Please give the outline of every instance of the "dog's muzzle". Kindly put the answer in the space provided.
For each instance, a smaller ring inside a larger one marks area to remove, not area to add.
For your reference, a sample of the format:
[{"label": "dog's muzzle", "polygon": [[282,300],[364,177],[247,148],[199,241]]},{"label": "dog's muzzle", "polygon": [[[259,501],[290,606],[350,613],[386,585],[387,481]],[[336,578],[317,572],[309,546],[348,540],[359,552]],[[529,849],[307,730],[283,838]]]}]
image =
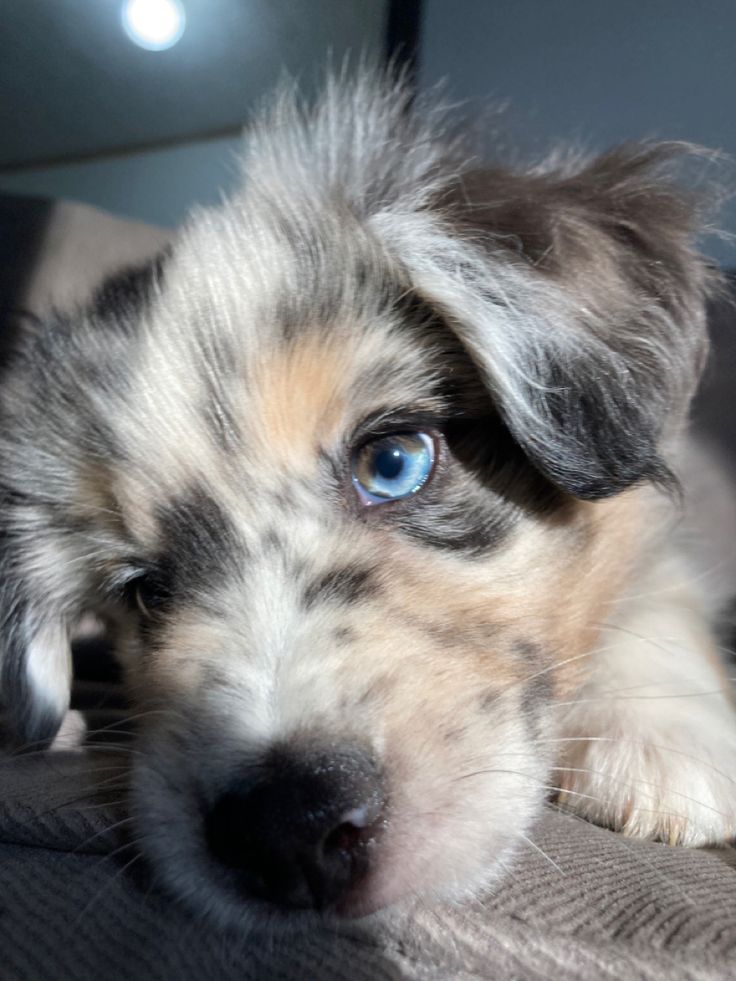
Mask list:
[{"label": "dog's muzzle", "polygon": [[338,909],[369,871],[372,852],[386,818],[386,799],[381,774],[372,757],[358,748],[333,752],[290,754],[284,751],[272,753],[259,764],[249,766],[217,800],[205,818],[207,840],[212,855],[233,873],[239,891],[288,908]]}]

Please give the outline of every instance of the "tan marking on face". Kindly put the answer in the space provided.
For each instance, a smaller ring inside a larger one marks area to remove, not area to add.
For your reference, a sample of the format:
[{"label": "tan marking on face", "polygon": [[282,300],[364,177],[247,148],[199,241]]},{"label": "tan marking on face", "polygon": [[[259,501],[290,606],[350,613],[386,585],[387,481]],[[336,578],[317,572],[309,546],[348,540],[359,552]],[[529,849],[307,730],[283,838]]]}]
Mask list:
[{"label": "tan marking on face", "polygon": [[252,374],[247,410],[249,431],[259,433],[271,457],[301,471],[311,471],[316,463],[318,448],[333,442],[341,435],[352,374],[349,369],[353,360],[345,350],[345,338],[341,331],[338,341],[317,330],[307,333],[262,359]]},{"label": "tan marking on face", "polygon": [[[644,515],[636,491],[599,504],[576,503],[567,510],[565,520],[527,520],[512,538],[482,562],[423,550],[420,562],[415,547],[391,537],[390,599],[384,602],[370,627],[371,645],[375,651],[396,649],[390,635],[405,619],[414,623],[413,655],[431,665],[425,672],[418,662],[411,699],[416,700],[418,690],[426,683],[428,701],[441,699],[439,677],[456,690],[464,686],[470,693],[482,679],[499,692],[509,685],[520,684],[540,667],[519,656],[518,644],[532,643],[557,666],[549,671],[551,685],[560,697],[575,689],[588,672],[590,660],[586,655],[598,645],[601,625],[633,566]],[[454,665],[459,665],[461,674],[454,678]]]},{"label": "tan marking on face", "polygon": [[547,585],[545,600],[556,654],[559,661],[568,660],[555,675],[564,695],[572,692],[589,673],[594,652],[601,643],[601,627],[610,614],[612,605],[635,566],[646,529],[644,525],[645,513],[639,491],[633,490],[608,500],[594,503],[578,502],[575,509],[577,523],[586,530],[586,544]]},{"label": "tan marking on face", "polygon": [[155,544],[157,537],[157,523],[155,519],[155,505],[161,494],[158,490],[151,492],[146,473],[142,474],[135,468],[127,469],[87,461],[78,474],[74,504],[75,510],[83,520],[90,521],[114,535],[126,540],[130,533],[137,542],[151,546]]}]

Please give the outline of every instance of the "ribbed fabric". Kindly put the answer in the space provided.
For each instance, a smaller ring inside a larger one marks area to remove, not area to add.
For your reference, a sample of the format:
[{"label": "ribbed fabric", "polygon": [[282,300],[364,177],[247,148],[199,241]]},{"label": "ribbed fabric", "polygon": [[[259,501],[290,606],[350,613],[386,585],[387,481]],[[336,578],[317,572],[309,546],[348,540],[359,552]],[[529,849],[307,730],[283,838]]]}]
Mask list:
[{"label": "ribbed fabric", "polygon": [[261,981],[302,979],[364,981],[383,979],[541,979],[612,980],[736,979],[736,870],[726,863],[734,852],[700,852],[629,840],[557,813],[547,813],[532,835],[534,844],[549,857],[525,844],[510,877],[495,895],[462,910],[437,909],[398,913],[386,923],[347,923],[340,933],[322,926],[280,933],[271,926],[245,934],[225,933],[195,918],[158,890],[138,861],[123,839],[125,812],[117,767],[126,759],[107,748],[100,752],[47,754],[0,761],[3,800],[0,809],[0,979],[23,981]]}]

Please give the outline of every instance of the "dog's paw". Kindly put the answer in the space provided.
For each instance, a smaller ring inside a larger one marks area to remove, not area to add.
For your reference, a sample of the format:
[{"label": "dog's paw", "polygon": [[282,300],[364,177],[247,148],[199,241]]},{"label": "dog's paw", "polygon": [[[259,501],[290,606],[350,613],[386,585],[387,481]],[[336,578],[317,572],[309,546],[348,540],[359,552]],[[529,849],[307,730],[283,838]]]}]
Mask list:
[{"label": "dog's paw", "polygon": [[560,743],[565,747],[563,765],[556,769],[555,781],[560,788],[558,801],[561,807],[593,822],[612,828],[630,836],[694,847],[728,842],[736,836],[736,715],[722,701],[711,713],[703,706],[680,717],[678,725],[657,726],[647,731],[640,716],[618,718],[609,726],[596,726],[597,735],[587,739],[592,730],[571,732]]}]

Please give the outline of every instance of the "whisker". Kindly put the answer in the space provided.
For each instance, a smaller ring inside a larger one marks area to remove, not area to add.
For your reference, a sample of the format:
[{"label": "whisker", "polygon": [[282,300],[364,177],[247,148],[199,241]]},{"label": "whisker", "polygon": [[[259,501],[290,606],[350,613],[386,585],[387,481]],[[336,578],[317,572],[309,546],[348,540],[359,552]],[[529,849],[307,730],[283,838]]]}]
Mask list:
[{"label": "whisker", "polygon": [[673,650],[677,650],[677,645],[668,647],[659,641],[651,637],[644,635],[618,624],[614,624],[606,622],[599,622],[594,625],[603,630],[607,630],[616,631],[634,639],[638,640],[650,645],[658,650],[667,654],[672,654]]},{"label": "whisker", "polygon": [[691,760],[721,776],[730,783],[736,784],[736,780],[707,761],[699,757],[680,750],[643,740],[633,740],[616,737],[594,736],[574,736],[572,737],[552,737],[539,740],[539,744],[573,742],[608,742],[638,746],[642,746],[670,753]]},{"label": "whisker", "polygon": [[[696,906],[695,900],[685,891],[677,880],[663,871],[647,858],[643,849],[637,847],[637,843],[621,834],[616,833],[611,835],[610,841],[614,842],[620,847],[629,852],[635,849],[637,860],[643,862],[654,874],[659,880],[674,887],[682,896],[689,905]],[[581,816],[567,810],[555,802],[547,802],[547,808],[567,816],[568,818],[590,826],[590,822]]]},{"label": "whisker", "polygon": [[[535,775],[512,769],[488,768],[461,775],[453,780],[459,781],[468,778],[488,774],[505,774],[517,776],[533,780],[539,784],[541,789],[567,796],[573,796],[580,799],[588,800],[610,807],[615,806],[615,802],[608,798],[576,791],[570,788],[555,786],[549,784]],[[674,811],[636,806],[636,812],[643,814],[648,814],[668,818],[686,819],[687,815]],[[725,819],[729,816],[706,804],[689,796],[672,791],[673,793],[714,812]],[[643,781],[636,779],[632,781],[627,781],[609,778],[612,782],[625,788],[636,789],[633,784],[638,783],[653,784],[653,781]],[[553,770],[564,772],[577,772],[575,768],[552,767]],[[580,768],[580,772],[587,772],[607,776],[604,772]],[[656,800],[656,795],[644,792],[644,796]]]},{"label": "whisker", "polygon": [[484,768],[466,773],[454,778],[452,782],[458,782],[475,777],[484,775],[497,774],[521,776],[527,777],[533,779],[539,780],[539,778],[532,774],[528,774],[517,770],[492,767],[490,768]]},{"label": "whisker", "polygon": [[[145,755],[138,750],[118,744],[108,744],[103,742],[84,745],[77,750],[65,751],[59,751],[51,750],[47,747],[31,752],[18,752],[0,759],[0,769],[21,768],[25,761],[40,759],[46,764],[48,768],[60,775],[67,775],[67,771],[59,771],[59,766],[67,759],[70,752],[78,758],[83,756],[89,765],[84,767],[81,772],[89,773],[100,772],[108,767],[96,767],[93,762],[95,757],[105,754],[123,757],[128,756]],[[127,762],[119,764],[121,769],[131,765]],[[75,772],[81,771],[75,767]]]},{"label": "whisker", "polygon": [[180,721],[187,721],[185,716],[173,709],[150,709],[125,716],[122,718],[117,718],[112,722],[105,726],[90,731],[97,732],[106,732],[112,727],[124,725],[154,715],[170,715],[176,718]]},{"label": "whisker", "polygon": [[[614,690],[609,694],[604,693],[599,696],[580,698],[564,701],[558,701],[552,702],[551,707],[555,708],[607,701],[655,700],[666,699],[693,698],[725,694],[730,694],[730,688],[721,688],[692,692],[645,695],[618,695],[619,690]],[[654,683],[646,683],[637,687],[645,687]]]},{"label": "whisker", "polygon": [[[133,816],[128,816],[116,822],[99,830],[77,845],[72,849],[72,853],[76,853],[87,847],[93,840],[118,828],[132,824],[134,820]],[[134,846],[136,842],[130,841],[126,841],[112,851],[105,854],[98,864],[108,860],[126,849]]]},{"label": "whisker", "polygon": [[[568,792],[564,788],[552,786],[548,784],[538,777],[534,775],[515,770],[496,768],[487,768],[489,769],[480,770],[465,774],[460,777],[454,778],[457,781],[477,776],[498,774],[518,776],[533,780],[541,786],[539,788],[553,792]],[[568,791],[578,797],[587,799],[602,803],[611,803],[608,801],[599,797],[574,791]]]},{"label": "whisker", "polygon": [[93,742],[83,748],[94,754],[101,753],[108,753],[132,756],[140,756],[144,757],[147,755],[141,751],[131,747],[120,744],[108,744],[104,742],[97,743]]},{"label": "whisker", "polygon": [[96,903],[106,890],[110,889],[115,882],[134,864],[143,858],[142,853],[138,852],[120,869],[106,882],[104,883],[102,888],[97,891],[83,908],[75,920],[73,926],[75,928],[79,926],[88,910]]},{"label": "whisker", "polygon": [[[581,799],[585,799],[610,807],[616,807],[615,802],[608,798],[583,793],[566,788],[561,787],[547,786],[548,791],[556,791],[560,795],[557,799],[560,809],[567,813],[574,813],[567,810],[564,805],[564,798],[569,797],[575,797]],[[666,818],[674,818],[685,820],[688,816],[679,812],[670,810],[666,810],[637,806],[633,809],[639,814],[643,814]]]},{"label": "whisker", "polygon": [[561,875],[565,876],[566,874],[564,870],[540,847],[529,838],[521,832],[517,830],[516,835],[522,839],[528,844],[556,869]]},{"label": "whisker", "polygon": [[[65,799],[49,809],[40,812],[35,816],[42,817],[59,813],[67,809],[81,810],[90,808],[75,808],[72,806],[83,801],[92,799],[97,797],[102,785],[98,785],[87,792],[70,799]],[[114,784],[108,785],[108,792],[128,789],[123,785],[118,785]],[[112,802],[101,802],[93,806],[101,807],[112,806]]]},{"label": "whisker", "polygon": [[511,682],[498,691],[498,697],[502,697],[515,688],[525,685],[539,677],[575,662],[603,654],[612,649],[609,645],[608,647],[601,647],[552,663],[537,671],[520,679]]},{"label": "whisker", "polygon": [[[560,766],[551,769],[562,772],[576,772],[592,774],[602,776],[610,782],[626,787],[631,787],[635,784],[643,784],[647,786],[657,787],[661,786],[657,782],[635,777],[633,781],[624,781],[612,779],[606,772],[592,769]],[[727,820],[731,816],[700,800],[682,792],[666,787],[667,793],[681,798],[706,809]],[[670,814],[675,817],[683,818],[687,816],[674,812],[666,812],[649,811],[645,813],[657,813]],[[645,795],[656,799],[657,794],[647,794]],[[636,809],[642,811],[641,807]],[[565,789],[565,793],[570,792]]]},{"label": "whisker", "polygon": [[[84,804],[73,809],[77,812],[83,812],[100,809],[118,807],[128,803],[128,797],[123,797],[114,800],[95,803],[90,805]],[[79,798],[76,800],[83,799],[84,798]]]},{"label": "whisker", "polygon": [[[696,574],[673,581],[658,589],[637,593],[626,593],[607,601],[607,605],[625,604],[643,599],[648,599],[666,595],[683,587],[697,584],[719,573],[731,563],[724,559]],[[694,543],[698,541],[699,536],[695,535],[691,537]]]},{"label": "whisker", "polygon": [[[135,735],[133,731],[126,729],[107,727],[103,729],[97,729],[86,734],[85,744],[87,747],[91,746],[98,745],[94,740],[100,736],[104,736],[117,735],[125,737],[127,739],[133,739]],[[103,740],[99,745],[107,745]],[[116,742],[111,745],[118,745]]]}]

